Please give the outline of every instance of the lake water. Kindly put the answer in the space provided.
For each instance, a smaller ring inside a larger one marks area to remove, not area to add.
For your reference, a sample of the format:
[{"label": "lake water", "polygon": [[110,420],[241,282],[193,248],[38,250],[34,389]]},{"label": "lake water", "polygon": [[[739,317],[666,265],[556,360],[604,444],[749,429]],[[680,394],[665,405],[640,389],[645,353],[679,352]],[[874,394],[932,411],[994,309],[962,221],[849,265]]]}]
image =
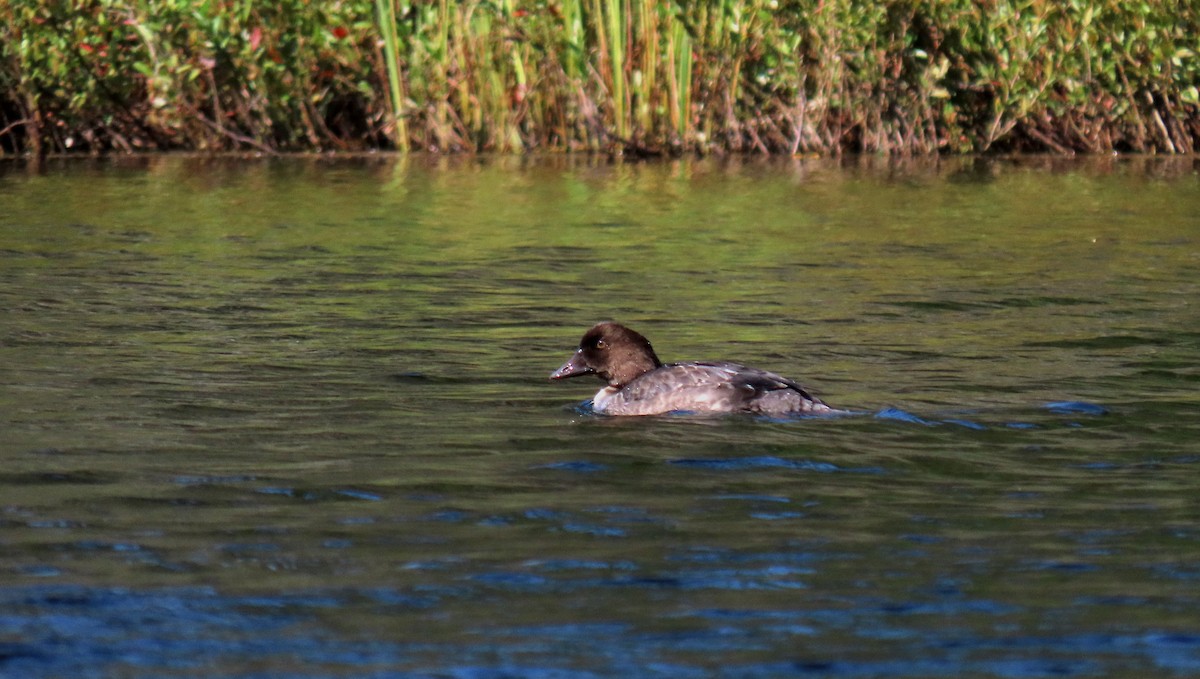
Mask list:
[{"label": "lake water", "polygon": [[[1195,159],[848,161],[613,163],[575,159],[165,159],[52,162],[42,175],[0,164],[0,675],[16,677],[537,677],[1196,676],[1200,666],[1200,162]],[[594,380],[547,381],[594,321],[619,319],[650,337],[663,360],[735,359],[797,378],[852,416],[774,421],[742,417],[601,418],[581,405],[601,384]]]}]

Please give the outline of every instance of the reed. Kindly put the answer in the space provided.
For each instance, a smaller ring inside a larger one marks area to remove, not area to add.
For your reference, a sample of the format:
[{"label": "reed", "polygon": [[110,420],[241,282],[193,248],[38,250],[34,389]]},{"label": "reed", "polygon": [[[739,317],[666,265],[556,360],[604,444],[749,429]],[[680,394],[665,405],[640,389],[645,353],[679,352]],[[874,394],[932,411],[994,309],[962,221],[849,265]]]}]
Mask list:
[{"label": "reed", "polygon": [[404,113],[404,92],[401,82],[399,59],[400,55],[399,40],[395,10],[394,0],[375,0],[376,16],[380,34],[383,39],[383,47],[388,83],[387,90],[391,106],[392,132],[389,136],[396,148],[402,151],[409,151],[408,131]]},{"label": "reed", "polygon": [[584,28],[582,0],[563,0],[559,7],[562,29],[559,49],[561,53],[560,60],[567,78],[574,83],[578,83],[584,75],[585,52],[586,48]]},{"label": "reed", "polygon": [[0,153],[173,149],[311,150],[376,148],[506,152],[534,149],[605,150],[610,152],[909,153],[1000,151],[1194,153],[1200,140],[1200,6],[1174,1],[916,0],[793,0],[713,0],[697,3],[665,0],[342,0],[338,3],[158,0],[73,0],[63,3],[0,2]]},{"label": "reed", "polygon": [[671,129],[673,133],[672,146],[679,147],[684,144],[692,131],[691,109],[692,75],[692,41],[682,21],[672,13],[665,50],[670,59],[664,64],[667,69],[666,80],[668,87],[668,112]]},{"label": "reed", "polygon": [[626,14],[623,12],[625,0],[593,0],[593,14],[602,19],[596,24],[597,46],[601,76],[606,87],[608,103],[610,108],[609,121],[611,129],[618,142],[626,142],[629,138],[629,126],[627,116],[625,57]]}]

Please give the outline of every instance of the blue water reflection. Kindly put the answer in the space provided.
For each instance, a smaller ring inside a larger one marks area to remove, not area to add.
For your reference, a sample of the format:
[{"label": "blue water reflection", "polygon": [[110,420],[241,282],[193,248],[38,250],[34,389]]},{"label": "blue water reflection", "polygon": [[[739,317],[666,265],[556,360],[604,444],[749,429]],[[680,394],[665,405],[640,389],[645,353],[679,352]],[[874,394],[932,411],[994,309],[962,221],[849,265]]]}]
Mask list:
[{"label": "blue water reflection", "polygon": [[[411,618],[450,613],[456,604],[495,591],[525,595],[569,595],[584,589],[631,588],[653,591],[717,587],[733,591],[765,584],[792,589],[806,569],[774,565],[748,571],[705,571],[693,577],[664,578],[620,576],[563,580],[534,574],[482,573],[468,579],[462,589],[416,594],[384,589],[306,591],[283,595],[224,595],[210,588],[143,590],[52,586],[0,590],[4,670],[10,676],[99,676],[202,672],[215,675],[251,664],[295,666],[298,674],[353,673],[370,677],[386,666],[388,676],[548,677],[653,676],[771,677],[776,676],[1087,676],[1123,668],[1148,667],[1177,677],[1200,671],[1200,634],[1148,630],[1122,633],[1078,632],[1023,634],[1006,622],[1031,613],[1001,602],[965,597],[955,590],[925,594],[922,601],[891,601],[866,594],[835,599],[811,592],[804,608],[776,610],[719,607],[664,611],[658,630],[620,621],[496,626],[497,621],[468,622],[457,641],[425,641],[418,632],[368,640],[332,633],[322,621],[336,610]],[[585,564],[537,564],[547,573],[629,570],[632,565]],[[1076,602],[1116,609],[1145,606],[1143,598]],[[876,658],[840,659],[851,646],[874,645]],[[790,648],[788,660],[751,660],[765,650]],[[993,620],[994,632],[982,636],[970,628]],[[432,658],[439,658],[436,670],[427,669]]]}]

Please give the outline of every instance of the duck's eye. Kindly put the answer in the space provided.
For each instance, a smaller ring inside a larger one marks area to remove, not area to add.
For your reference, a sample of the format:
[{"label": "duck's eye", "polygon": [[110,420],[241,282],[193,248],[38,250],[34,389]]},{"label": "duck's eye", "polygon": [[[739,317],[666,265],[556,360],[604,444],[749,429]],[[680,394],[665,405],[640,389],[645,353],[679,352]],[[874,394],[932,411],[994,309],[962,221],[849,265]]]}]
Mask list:
[{"label": "duck's eye", "polygon": [[603,339],[597,340],[595,345],[596,349],[601,350],[606,350],[608,347],[607,343]]}]

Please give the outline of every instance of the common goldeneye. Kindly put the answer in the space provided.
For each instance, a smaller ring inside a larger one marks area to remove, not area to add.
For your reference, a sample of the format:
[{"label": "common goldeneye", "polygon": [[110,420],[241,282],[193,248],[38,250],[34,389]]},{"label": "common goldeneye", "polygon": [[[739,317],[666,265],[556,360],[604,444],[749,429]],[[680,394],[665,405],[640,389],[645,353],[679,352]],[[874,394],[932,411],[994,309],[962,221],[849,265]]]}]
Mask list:
[{"label": "common goldeneye", "polygon": [[593,373],[608,384],[593,397],[592,406],[595,412],[611,415],[652,415],[680,411],[699,413],[723,413],[746,412],[773,416],[828,413],[834,410],[795,382],[774,373],[730,362],[683,362],[668,364],[661,363],[648,340],[640,334],[617,323],[603,322],[586,331],[574,356],[549,376],[553,381]]}]

